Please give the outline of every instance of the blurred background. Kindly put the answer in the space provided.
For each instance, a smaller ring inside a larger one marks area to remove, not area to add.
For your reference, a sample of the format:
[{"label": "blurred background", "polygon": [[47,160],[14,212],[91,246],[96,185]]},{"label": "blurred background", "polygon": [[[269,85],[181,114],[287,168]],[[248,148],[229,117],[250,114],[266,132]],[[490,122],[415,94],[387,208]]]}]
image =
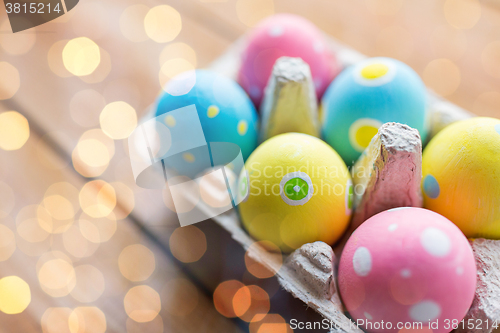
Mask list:
[{"label": "blurred background", "polygon": [[419,73],[429,88],[460,106],[479,115],[500,116],[500,2],[471,0],[349,0],[174,0],[170,1],[108,0],[82,0],[74,9],[58,19],[29,30],[13,34],[3,6],[0,14],[0,331],[59,333],[148,332],[293,332],[287,323],[290,319],[321,320],[313,311],[281,290],[272,274],[246,256],[244,250],[210,220],[180,229],[169,194],[158,190],[144,190],[135,185],[127,153],[127,138],[169,79],[182,71],[206,67],[263,18],[278,12],[294,13],[306,17],[329,35],[368,56],[388,56],[404,61]]}]

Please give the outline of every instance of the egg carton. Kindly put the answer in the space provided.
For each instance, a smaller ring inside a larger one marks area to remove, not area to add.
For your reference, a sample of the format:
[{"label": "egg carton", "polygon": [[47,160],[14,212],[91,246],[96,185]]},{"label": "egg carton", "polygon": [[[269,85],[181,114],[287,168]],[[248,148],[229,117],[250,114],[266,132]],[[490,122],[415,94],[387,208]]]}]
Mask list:
[{"label": "egg carton", "polygon": [[[383,125],[364,153],[353,167],[374,167],[379,170],[362,179],[353,177],[354,185],[362,184],[365,191],[360,195],[355,195],[353,217],[350,228],[344,237],[334,249],[326,243],[318,242],[306,244],[288,255],[268,252],[245,232],[235,209],[218,216],[208,205],[197,206],[208,216],[216,216],[213,220],[230,234],[247,252],[248,256],[274,273],[282,287],[330,322],[331,332],[364,332],[346,314],[337,289],[336,274],[337,260],[346,241],[353,230],[367,218],[390,208],[406,206],[421,207],[423,203],[420,184],[422,176],[421,166],[422,152],[421,140],[417,131],[405,125],[393,123]],[[476,294],[471,308],[465,318],[465,323],[476,322],[475,328],[459,327],[455,332],[493,332],[492,324],[496,321],[500,322],[500,241],[476,239],[470,241],[476,258],[478,272],[478,280]],[[429,137],[433,136],[446,126],[454,122],[472,117],[473,114],[440,97],[428,89],[428,104],[430,133]],[[212,63],[210,69],[235,80],[240,64],[241,54],[247,39],[245,35],[228,48],[225,53]],[[334,53],[341,68],[346,68],[368,57],[325,35],[329,49]]]}]

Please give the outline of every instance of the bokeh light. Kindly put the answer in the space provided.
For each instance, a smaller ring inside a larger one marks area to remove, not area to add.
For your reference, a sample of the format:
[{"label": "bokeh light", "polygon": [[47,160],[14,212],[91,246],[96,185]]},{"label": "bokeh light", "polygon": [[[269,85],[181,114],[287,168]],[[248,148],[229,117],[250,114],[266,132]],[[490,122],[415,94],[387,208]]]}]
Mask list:
[{"label": "bokeh light", "polygon": [[73,224],[69,229],[62,234],[63,244],[65,250],[75,258],[82,258],[91,256],[99,247],[99,243],[94,243],[89,241],[83,234],[80,229],[78,225]]},{"label": "bokeh light", "polygon": [[85,238],[91,242],[97,244],[101,243],[106,242],[114,235],[117,229],[117,224],[116,219],[113,213],[101,218],[93,218],[85,213],[82,213],[78,221],[80,231]]},{"label": "bokeh light", "polygon": [[256,285],[250,285],[240,289],[233,298],[233,305],[235,313],[239,318],[247,322],[258,322],[265,318],[270,309],[270,299],[268,293],[260,287]]},{"label": "bokeh light", "polygon": [[27,206],[20,210],[16,218],[16,230],[19,236],[28,242],[33,243],[41,242],[45,240],[49,236],[49,232],[41,227],[46,224],[40,222],[37,216],[38,205],[33,205],[31,206]]},{"label": "bokeh light", "polygon": [[111,57],[107,51],[101,48],[99,49],[100,55],[100,61],[98,65],[93,72],[87,75],[78,77],[84,82],[90,84],[98,83],[104,81],[110,73],[112,69]]},{"label": "bokeh light", "polygon": [[91,167],[96,167],[94,168],[105,166],[109,164],[110,158],[108,150],[106,146],[100,141],[96,139],[86,139],[78,142],[76,149],[78,155],[81,161]]},{"label": "bokeh light", "polygon": [[148,38],[144,26],[144,20],[150,8],[145,5],[141,4],[137,4],[127,7],[121,14],[119,23],[121,32],[125,38],[133,42],[139,42],[146,41]]},{"label": "bokeh light", "polygon": [[176,278],[167,282],[162,291],[162,303],[167,312],[174,316],[181,317],[185,317],[191,314],[197,306],[199,301],[199,294],[197,288],[189,280],[182,278]]},{"label": "bokeh light", "polygon": [[106,105],[104,97],[98,92],[92,89],[86,89],[80,91],[73,95],[70,102],[70,115],[74,122],[83,127],[94,127],[99,125],[99,115],[101,111]]},{"label": "bokeh light", "polygon": [[217,311],[221,314],[226,317],[231,318],[237,317],[233,305],[233,299],[235,295],[241,288],[246,287],[243,283],[237,280],[230,280],[222,282],[218,285],[213,294],[213,299],[214,305]]},{"label": "bokeh light", "polygon": [[197,58],[196,53],[192,47],[185,43],[181,42],[177,42],[173,43],[170,43],[166,45],[160,54],[159,59],[159,63],[162,67],[167,61],[178,58],[184,59],[190,63],[194,69],[197,67]]},{"label": "bokeh light", "polygon": [[176,58],[165,61],[161,67],[159,74],[159,80],[161,87],[165,87],[170,80],[180,74],[187,72],[192,72],[195,68],[193,64],[187,60],[183,58]]},{"label": "bokeh light", "polygon": [[68,318],[68,322],[69,328],[70,333],[102,333],[106,332],[107,326],[105,314],[97,307],[76,307],[71,313]]},{"label": "bokeh light", "polygon": [[[7,112],[0,113],[0,148],[8,151],[20,149],[25,144],[28,139],[30,135],[30,131],[28,122],[26,118],[18,112],[14,111],[9,111]],[[2,63],[0,63],[0,100],[2,94],[1,79],[1,69]]]},{"label": "bokeh light", "polygon": [[87,37],[94,40],[99,39],[108,34],[111,28],[111,21],[107,12],[107,3],[99,1],[90,1],[81,6],[73,14],[73,16],[70,21],[71,27],[75,36]]},{"label": "bokeh light", "polygon": [[471,111],[479,115],[487,115],[496,116],[496,112],[497,112],[500,105],[500,92],[496,91],[490,91],[480,94],[475,101]]},{"label": "bokeh light", "polygon": [[249,333],[294,333],[290,326],[281,315],[277,314],[267,314],[261,321],[255,322],[250,323],[249,328]]},{"label": "bokeh light", "polygon": [[485,72],[495,78],[500,78],[500,41],[493,41],[486,46],[481,55],[482,64]]},{"label": "bokeh light", "polygon": [[182,28],[182,24],[181,15],[173,8],[167,5],[161,5],[152,8],[149,10],[144,19],[144,26],[147,36],[154,41],[158,43],[164,43],[169,42],[176,38]]},{"label": "bokeh light", "polygon": [[117,198],[117,202],[121,204],[116,206],[115,205],[114,214],[116,220],[120,220],[125,218],[131,213],[135,206],[135,196],[133,190],[125,184],[121,182],[113,182],[110,183],[115,190]]},{"label": "bokeh light", "polygon": [[425,84],[441,96],[447,96],[453,94],[459,86],[461,81],[461,77],[460,70],[455,63],[448,59],[443,58],[441,59],[436,59],[430,62],[426,67],[423,73],[422,78]]},{"label": "bokeh light", "polygon": [[127,319],[126,324],[127,333],[145,333],[143,332],[152,333],[164,333],[164,325],[163,320],[161,316],[157,316],[156,318],[149,322],[139,323],[129,318]]},{"label": "bokeh light", "polygon": [[103,275],[100,270],[93,266],[88,264],[86,265],[81,265],[74,268],[76,278],[76,282],[74,287],[70,293],[73,298],[78,301],[82,303],[90,303],[95,301],[100,298],[103,293],[105,289],[105,280]]},{"label": "bokeh light", "polygon": [[148,322],[153,320],[158,315],[161,308],[161,300],[159,294],[149,286],[145,285],[140,285],[130,289],[125,296],[124,301],[124,305],[126,313],[131,319],[137,322]]},{"label": "bokeh light", "polygon": [[135,109],[127,103],[122,101],[117,101],[106,105],[102,111],[99,118],[101,127],[104,133],[113,139],[118,140],[127,138],[137,126],[137,117]]},{"label": "bokeh light", "polygon": [[25,54],[30,51],[35,43],[36,39],[36,33],[27,33],[15,34],[5,33],[11,29],[8,20],[4,20],[0,27],[0,45],[3,50],[7,53],[13,55],[20,55]]},{"label": "bokeh light", "polygon": [[67,42],[62,52],[62,58],[65,68],[72,74],[76,76],[83,76],[91,74],[98,66],[101,60],[101,56],[99,46],[92,40],[86,37],[78,37]]},{"label": "bokeh light", "polygon": [[72,154],[72,160],[75,170],[85,177],[96,177],[102,174],[108,167],[110,159],[114,156],[115,150],[114,141],[100,129],[92,129],[83,133],[78,142]]},{"label": "bokeh light", "polygon": [[47,60],[50,68],[53,73],[62,78],[69,77],[73,75],[66,69],[64,64],[62,54],[63,56],[63,51],[69,40],[61,40],[54,43],[50,48],[47,54]]},{"label": "bokeh light", "polygon": [[205,254],[207,247],[206,236],[201,230],[194,226],[190,225],[191,226],[179,227],[171,234],[169,241],[169,246],[171,251],[175,258],[184,263],[190,263],[198,261]]},{"label": "bokeh light", "polygon": [[481,15],[481,3],[477,0],[446,0],[443,7],[446,20],[450,25],[458,29],[469,29],[475,26],[479,20]]},{"label": "bokeh light", "polygon": [[129,280],[134,282],[143,281],[149,278],[153,273],[156,267],[156,261],[153,252],[145,246],[141,244],[132,244],[123,249],[119,256],[118,261],[119,269],[122,275]]},{"label": "bokeh light", "polygon": [[73,206],[69,200],[58,194],[51,195],[44,197],[43,204],[48,213],[55,219],[60,220],[66,220],[74,218],[75,212]]},{"label": "bokeh light", "polygon": [[408,30],[401,26],[397,25],[393,25],[385,28],[381,30],[377,37],[376,42],[377,55],[392,57],[404,61],[410,57],[413,53],[414,49],[414,43],[413,38],[411,34]]},{"label": "bokeh light", "polygon": [[93,180],[95,181],[90,181],[85,184],[80,191],[79,197],[80,205],[83,211],[91,217],[97,218],[108,216],[112,212],[116,205],[116,194],[114,188],[106,182],[102,180]]},{"label": "bokeh light", "polygon": [[76,284],[75,271],[71,262],[60,258],[59,258],[49,260],[42,264],[38,272],[38,277],[42,290],[52,297],[63,297],[68,295],[72,291]]},{"label": "bokeh light", "polygon": [[232,300],[232,304],[234,312],[236,316],[240,317],[245,314],[250,307],[252,301],[250,289],[246,286],[243,286],[235,293]]},{"label": "bokeh light", "polygon": [[3,100],[12,98],[20,88],[20,77],[19,72],[16,67],[9,63],[4,61],[0,62],[0,100]]},{"label": "bokeh light", "polygon": [[17,314],[23,312],[27,308],[31,301],[31,293],[29,285],[22,279],[17,276],[8,276],[0,279],[0,311],[1,311],[7,314]]},{"label": "bokeh light", "polygon": [[15,198],[14,193],[12,189],[9,185],[4,182],[0,181],[0,218],[4,218],[8,216],[14,207],[15,203]]},{"label": "bokeh light", "polygon": [[[268,268],[253,259],[249,254],[257,250],[255,248],[265,248],[267,251],[272,252],[277,254],[281,254],[281,251],[279,247],[273,243],[269,241],[260,241],[258,242],[254,242],[245,253],[244,259],[247,270],[254,276],[261,279],[273,277],[276,274]],[[275,264],[277,265],[276,270],[279,270],[282,264],[282,256],[276,254],[276,260]]]},{"label": "bokeh light", "polygon": [[0,261],[5,261],[9,259],[15,251],[16,249],[16,245],[15,236],[11,229],[10,229],[6,226],[2,224],[0,224]]},{"label": "bokeh light", "polygon": [[394,15],[398,13],[404,3],[404,0],[365,0],[366,5],[369,11],[376,15],[383,15],[387,16]]},{"label": "bokeh light", "polygon": [[436,57],[448,58],[456,60],[461,58],[467,48],[467,40],[466,36],[463,31],[452,27],[447,25],[441,25],[434,30],[431,35],[429,41],[432,49]]},{"label": "bokeh light", "polygon": [[69,319],[72,313],[72,309],[65,307],[53,307],[47,309],[42,316],[41,320],[41,324],[43,333],[71,333],[69,325]]},{"label": "bokeh light", "polygon": [[266,17],[274,14],[274,4],[273,0],[238,0],[236,3],[236,11],[238,19],[244,24],[249,27],[253,27],[260,21]]},{"label": "bokeh light", "polygon": [[198,183],[184,176],[173,177],[173,178],[169,180],[170,183],[175,184],[182,184],[182,192],[185,194],[190,194],[187,196],[179,195],[176,197],[175,206],[172,196],[168,183],[162,191],[163,199],[164,204],[171,210],[178,213],[183,213],[188,212],[194,209],[198,203],[200,198],[200,193]]}]

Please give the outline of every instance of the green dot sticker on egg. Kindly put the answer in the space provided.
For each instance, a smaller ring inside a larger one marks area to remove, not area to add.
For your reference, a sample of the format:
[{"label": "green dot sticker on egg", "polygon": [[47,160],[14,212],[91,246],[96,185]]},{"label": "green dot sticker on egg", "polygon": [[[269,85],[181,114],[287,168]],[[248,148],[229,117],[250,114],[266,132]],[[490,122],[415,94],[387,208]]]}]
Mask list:
[{"label": "green dot sticker on egg", "polygon": [[238,196],[239,202],[244,202],[248,199],[249,191],[249,180],[248,175],[245,168],[243,168],[240,175],[238,185]]},{"label": "green dot sticker on egg", "polygon": [[346,194],[345,200],[346,210],[346,214],[349,215],[351,214],[353,206],[353,202],[354,190],[353,184],[351,179],[348,179],[346,187],[346,191],[345,196]]},{"label": "green dot sticker on egg", "polygon": [[293,172],[289,173],[283,177],[280,183],[280,193],[281,197],[285,203],[292,206],[303,205],[309,201],[313,195],[314,190],[311,178],[307,174],[303,172]]}]

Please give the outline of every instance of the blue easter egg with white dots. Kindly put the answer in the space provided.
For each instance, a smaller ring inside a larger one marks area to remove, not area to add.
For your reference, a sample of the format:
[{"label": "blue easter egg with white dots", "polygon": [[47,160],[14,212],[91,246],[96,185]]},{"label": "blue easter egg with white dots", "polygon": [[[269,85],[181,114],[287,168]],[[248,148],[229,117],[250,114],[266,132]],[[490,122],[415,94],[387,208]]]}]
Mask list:
[{"label": "blue easter egg with white dots", "polygon": [[419,131],[422,141],[426,139],[428,133],[427,110],[427,95],[425,86],[416,72],[407,65],[397,60],[383,57],[368,59],[347,68],[331,83],[322,99],[323,110],[322,129],[322,136],[341,156],[348,165],[356,161],[367,146],[381,125],[388,122],[396,122],[405,124]]},{"label": "blue easter egg with white dots", "polygon": [[[187,76],[181,74],[178,79],[174,78],[167,85],[164,92],[157,101],[156,116],[167,114],[164,121],[169,128],[175,126],[176,122],[174,116],[169,116],[167,112],[195,104],[206,142],[229,142],[238,145],[245,160],[257,146],[258,134],[258,116],[253,104],[243,89],[233,80],[209,70],[197,70]],[[184,154],[183,162],[176,163],[176,168],[188,168],[190,164],[196,163],[196,156],[192,152]]]}]

